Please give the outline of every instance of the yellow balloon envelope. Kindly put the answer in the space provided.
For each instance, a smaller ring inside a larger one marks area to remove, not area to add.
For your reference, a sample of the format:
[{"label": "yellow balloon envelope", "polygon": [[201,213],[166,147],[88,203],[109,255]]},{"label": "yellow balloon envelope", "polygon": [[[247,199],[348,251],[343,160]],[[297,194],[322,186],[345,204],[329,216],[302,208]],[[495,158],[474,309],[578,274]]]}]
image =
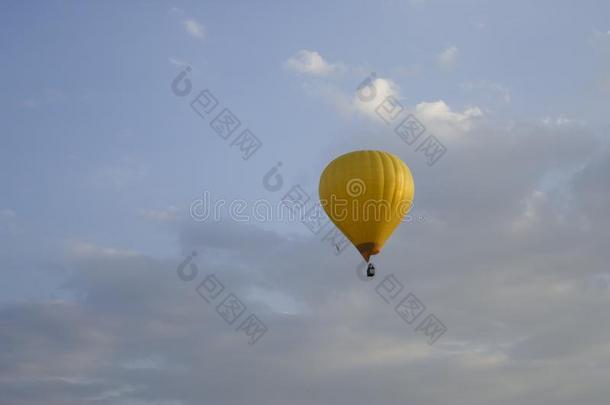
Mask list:
[{"label": "yellow balloon envelope", "polygon": [[395,155],[382,151],[365,150],[351,152],[340,156],[331,162],[324,170],[320,178],[319,191],[321,204],[329,217],[353,244],[368,263],[370,256],[379,253],[385,243],[410,209],[414,194],[414,182],[409,168]]}]

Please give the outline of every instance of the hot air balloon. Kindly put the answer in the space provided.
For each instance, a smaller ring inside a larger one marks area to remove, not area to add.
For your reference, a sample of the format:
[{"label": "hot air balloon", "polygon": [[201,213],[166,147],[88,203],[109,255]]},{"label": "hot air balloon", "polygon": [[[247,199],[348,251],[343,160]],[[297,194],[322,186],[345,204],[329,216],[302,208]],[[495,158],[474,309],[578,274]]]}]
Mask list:
[{"label": "hot air balloon", "polygon": [[367,271],[369,277],[374,276],[375,269],[370,260],[371,256],[379,253],[385,243],[410,209],[414,194],[414,182],[410,170],[400,158],[388,152],[371,150],[349,152],[331,161],[321,174],[319,188],[319,194],[322,207],[333,222],[351,242],[369,265]]}]

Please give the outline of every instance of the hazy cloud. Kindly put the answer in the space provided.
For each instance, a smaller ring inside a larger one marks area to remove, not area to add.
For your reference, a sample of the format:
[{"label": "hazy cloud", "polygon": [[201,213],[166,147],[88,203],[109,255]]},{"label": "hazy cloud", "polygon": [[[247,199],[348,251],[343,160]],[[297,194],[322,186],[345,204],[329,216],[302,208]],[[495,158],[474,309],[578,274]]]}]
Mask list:
[{"label": "hazy cloud", "polygon": [[283,64],[287,68],[298,73],[315,76],[322,76],[330,74],[338,70],[338,66],[328,63],[317,51],[305,50],[300,50]]},{"label": "hazy cloud", "polygon": [[456,65],[458,61],[459,53],[459,49],[455,46],[450,46],[441,51],[437,56],[437,61],[440,68],[445,70],[449,70],[453,69]]},{"label": "hazy cloud", "polygon": [[189,18],[191,19],[188,19],[183,22],[185,30],[192,36],[195,38],[202,40],[205,38],[205,30],[203,25],[195,20],[196,19]]}]

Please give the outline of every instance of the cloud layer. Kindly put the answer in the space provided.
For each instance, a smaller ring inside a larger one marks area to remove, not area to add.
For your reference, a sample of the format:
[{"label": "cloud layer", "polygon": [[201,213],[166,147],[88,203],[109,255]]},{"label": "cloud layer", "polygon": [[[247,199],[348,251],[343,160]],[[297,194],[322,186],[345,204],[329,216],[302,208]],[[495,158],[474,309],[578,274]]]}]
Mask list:
[{"label": "cloud layer", "polygon": [[[219,404],[320,403],[364,404],[369,402],[435,404],[458,398],[469,404],[499,403],[567,404],[587,398],[589,404],[604,404],[609,391],[601,379],[610,371],[610,328],[602,315],[610,300],[608,252],[603,241],[609,224],[605,212],[610,199],[606,178],[610,165],[610,153],[595,153],[599,141],[587,131],[565,132],[557,128],[525,126],[510,130],[482,131],[466,128],[470,141],[455,144],[438,172],[414,163],[418,189],[415,204],[425,208],[427,222],[402,225],[378,261],[380,277],[376,282],[363,282],[357,275],[358,255],[349,249],[341,256],[314,237],[289,237],[248,224],[179,222],[177,241],[183,252],[197,251],[198,276],[191,282],[181,281],[175,270],[184,257],[164,259],[72,241],[65,259],[73,275],[63,288],[73,298],[4,306],[0,311],[2,351],[0,358],[0,389],[5,403],[16,404],[141,404],[197,404],[203,400]],[[432,347],[375,292],[376,284],[391,272],[448,326],[448,332]],[[203,300],[194,290],[206,275],[213,274],[267,324],[269,331],[255,346],[248,345],[246,336],[225,323],[213,305]],[[456,113],[439,103],[420,107],[421,112],[460,125],[475,112]],[[544,181],[551,173],[562,180],[550,187]]]}]

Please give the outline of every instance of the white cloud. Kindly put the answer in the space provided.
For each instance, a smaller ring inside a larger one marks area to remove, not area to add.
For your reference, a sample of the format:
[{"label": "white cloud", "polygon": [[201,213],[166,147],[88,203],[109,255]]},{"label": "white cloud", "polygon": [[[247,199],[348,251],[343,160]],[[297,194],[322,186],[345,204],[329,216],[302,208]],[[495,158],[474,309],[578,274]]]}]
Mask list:
[{"label": "white cloud", "polygon": [[482,117],[483,113],[479,107],[470,107],[461,112],[452,111],[450,107],[442,100],[432,102],[422,102],[416,105],[416,116],[427,126],[434,127],[434,131],[449,133],[453,130],[466,131],[471,129],[476,119]]},{"label": "white cloud", "polygon": [[191,18],[184,21],[184,27],[189,34],[194,37],[198,39],[204,39],[205,37],[205,33],[204,26],[195,20]]},{"label": "white cloud", "polygon": [[459,54],[459,49],[454,46],[450,46],[441,52],[437,55],[437,60],[440,68],[447,70],[454,68],[457,63],[458,58]]},{"label": "white cloud", "polygon": [[317,51],[301,50],[291,57],[284,63],[285,67],[298,73],[311,75],[314,76],[320,76],[327,75],[338,70],[338,66],[328,63]]},{"label": "white cloud", "polygon": [[315,93],[328,101],[341,113],[347,116],[355,114],[362,116],[374,122],[383,123],[382,119],[377,110],[382,103],[389,97],[393,98],[395,102],[399,103],[396,108],[403,115],[412,112],[429,130],[449,135],[459,132],[469,131],[473,126],[476,120],[484,115],[481,109],[475,106],[466,108],[463,112],[454,111],[442,100],[431,102],[422,102],[413,107],[408,106],[402,99],[400,88],[397,83],[388,78],[378,77],[374,75],[369,76],[369,81],[363,81],[353,96],[346,95],[340,88],[328,83],[322,83],[315,86],[311,86]]},{"label": "white cloud", "polygon": [[575,121],[564,116],[561,115],[557,117],[545,117],[541,119],[542,124],[546,126],[553,127],[559,127],[564,126],[575,123]]},{"label": "white cloud", "polygon": [[381,119],[376,112],[377,107],[388,97],[394,97],[397,101],[401,98],[399,86],[396,83],[389,79],[379,77],[372,80],[370,86],[361,88],[354,97],[352,102],[354,111],[361,113],[370,118],[379,120]]}]

